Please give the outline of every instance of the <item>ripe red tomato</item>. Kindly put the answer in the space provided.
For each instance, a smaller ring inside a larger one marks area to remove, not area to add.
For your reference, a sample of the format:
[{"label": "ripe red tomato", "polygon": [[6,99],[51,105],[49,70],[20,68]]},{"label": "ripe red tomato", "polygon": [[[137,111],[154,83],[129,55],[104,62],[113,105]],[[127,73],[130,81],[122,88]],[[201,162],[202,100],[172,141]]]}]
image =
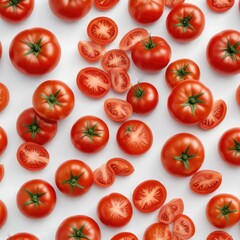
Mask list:
[{"label": "ripe red tomato", "polygon": [[152,36],[154,37],[149,36],[149,37],[135,44],[132,50],[131,55],[133,61],[135,65],[139,68],[144,71],[148,71],[152,72],[154,71],[158,71],[164,68],[169,63],[171,56],[171,48],[167,42],[162,38],[157,36]]},{"label": "ripe red tomato", "polygon": [[118,27],[116,23],[111,18],[105,17],[98,17],[96,18],[95,18],[88,24],[87,29],[87,33],[90,39],[93,41],[103,45],[106,45],[114,41],[118,34]]},{"label": "ripe red tomato", "polygon": [[133,85],[130,89],[127,94],[126,100],[132,105],[133,110],[135,113],[144,114],[148,113],[154,110],[156,107],[158,103],[159,97],[157,89],[152,84],[145,82],[140,82],[137,84]]},{"label": "ripe red tomato", "polygon": [[22,73],[29,75],[40,75],[45,74],[53,70],[57,65],[60,59],[61,55],[61,48],[57,39],[53,33],[46,29],[42,28],[30,28],[32,29],[27,29],[17,34],[13,39],[10,46],[9,53],[10,58],[12,63],[16,69]]},{"label": "ripe red tomato", "polygon": [[8,213],[7,208],[5,204],[1,199],[0,202],[0,229],[4,226],[6,222],[8,217]]},{"label": "ripe red tomato", "polygon": [[240,165],[240,128],[231,128],[223,133],[219,140],[218,145],[218,150],[221,157],[225,162],[235,165]]},{"label": "ripe red tomato", "polygon": [[16,201],[17,199],[17,206],[21,213],[27,217],[32,218],[42,218],[47,216],[54,210],[56,203],[56,194],[54,188],[47,182],[41,179],[33,179],[23,184],[19,190],[17,194]]},{"label": "ripe red tomato", "polygon": [[53,139],[57,132],[58,127],[58,123],[55,121],[50,121],[43,118],[37,114],[33,108],[28,108],[21,112],[17,119],[16,126],[18,135],[25,141],[28,142],[34,142],[42,145],[47,143],[48,142]]},{"label": "ripe red tomato", "polygon": [[94,5],[97,9],[102,11],[109,10],[109,9],[114,7],[120,0],[94,0]]},{"label": "ripe red tomato", "polygon": [[156,180],[146,180],[138,185],[135,189],[133,193],[132,199],[135,207],[141,212],[144,213],[148,213],[153,212],[160,208],[163,204],[165,202],[167,195],[167,191],[163,184]]},{"label": "ripe red tomato", "polygon": [[203,170],[195,173],[192,177],[189,183],[190,189],[194,192],[200,194],[208,194],[213,192],[217,190],[220,186],[222,182],[222,177],[221,173],[211,170]]},{"label": "ripe red tomato", "polygon": [[131,104],[123,100],[115,98],[109,98],[105,100],[104,105],[104,110],[107,116],[112,120],[116,122],[123,122],[132,116],[132,110],[133,112],[132,106]]},{"label": "ripe red tomato", "polygon": [[226,1],[220,0],[206,0],[206,2],[208,6],[212,11],[220,13],[220,12],[224,12],[227,11],[232,8],[235,2],[235,0],[230,0]]},{"label": "ripe red tomato", "polygon": [[0,157],[6,149],[8,144],[8,139],[7,135],[5,131],[1,126],[0,129]]},{"label": "ripe red tomato", "polygon": [[119,46],[120,49],[125,51],[132,50],[135,44],[147,38],[148,38],[149,34],[148,31],[143,28],[135,28],[129,31],[124,35],[120,41]]},{"label": "ripe red tomato", "polygon": [[81,70],[80,70],[77,76],[76,81],[79,90],[87,96],[96,99],[102,98],[104,96],[108,93],[111,87],[111,83],[109,75],[105,72],[97,68],[93,67],[88,67]]},{"label": "ripe red tomato", "polygon": [[159,222],[161,222],[165,224],[171,224],[174,220],[176,216],[183,213],[184,209],[184,204],[181,198],[177,198],[173,199],[161,207],[160,212],[159,210],[158,218]]},{"label": "ripe red tomato", "polygon": [[133,212],[132,210],[132,206],[129,200],[123,195],[119,193],[111,193],[100,200],[97,206],[97,213],[99,218],[102,223],[108,226],[113,227],[122,227],[126,225],[131,220]]},{"label": "ripe red tomato", "polygon": [[222,231],[215,231],[213,232],[212,232],[208,235],[206,240],[233,240],[232,236],[230,235],[226,232]]},{"label": "ripe red tomato", "polygon": [[197,125],[202,129],[207,130],[214,128],[220,124],[224,119],[226,115],[227,111],[227,106],[224,100],[220,99],[216,99],[218,100],[214,100],[212,109],[209,115],[202,121]]},{"label": "ripe red tomato", "polygon": [[76,215],[67,218],[62,222],[58,228],[55,236],[55,240],[64,240],[69,239],[69,235],[73,239],[86,239],[97,240],[101,240],[101,232],[99,227],[97,223],[91,218],[85,215]]},{"label": "ripe red tomato", "polygon": [[138,240],[138,239],[133,233],[129,232],[122,232],[120,233],[119,233],[115,235],[110,239],[112,240]]},{"label": "ripe red tomato", "polygon": [[29,233],[21,232],[22,233],[17,233],[13,235],[12,235],[8,238],[5,240],[40,240],[40,239],[33,235]]},{"label": "ripe red tomato", "polygon": [[178,59],[170,64],[167,68],[165,73],[165,77],[167,85],[171,88],[172,88],[178,84],[179,83],[185,80],[199,80],[200,78],[200,70],[198,66],[193,60],[189,59]]},{"label": "ripe red tomato", "polygon": [[213,96],[210,89],[208,88],[202,83],[198,81],[190,80],[186,80],[176,85],[173,89],[169,96],[168,101],[168,109],[171,116],[177,121],[183,124],[193,125],[197,124],[206,118],[210,113],[212,109],[213,103]]},{"label": "ripe red tomato", "polygon": [[101,119],[97,117],[93,116],[85,116],[80,118],[76,121],[72,127],[71,132],[71,140],[73,145],[80,151],[87,153],[95,153],[101,150],[107,145],[109,138],[109,131],[108,127],[105,122]]},{"label": "ripe red tomato", "polygon": [[9,93],[8,89],[6,85],[0,82],[0,112],[2,112],[7,106],[9,102]]},{"label": "ripe red tomato", "polygon": [[128,10],[131,17],[136,21],[140,23],[146,24],[155,22],[156,21],[160,18],[163,12],[164,8],[164,0],[147,0],[149,1],[141,0],[129,0],[128,5]]},{"label": "ripe red tomato", "polygon": [[93,173],[91,169],[87,164],[82,161],[78,160],[69,160],[64,162],[60,165],[56,171],[55,176],[55,182],[57,186],[60,191],[68,196],[73,197],[77,197],[82,195],[88,192],[93,184]]},{"label": "ripe red tomato", "polygon": [[168,225],[161,223],[156,223],[152,224],[146,229],[144,233],[143,240],[156,240],[161,239],[168,240],[172,240],[172,238],[170,230],[168,226]]},{"label": "ripe red tomato", "polygon": [[174,135],[167,140],[163,146],[161,152],[161,161],[164,168],[167,172],[173,175],[181,177],[186,177],[192,175],[202,166],[204,160],[205,154],[204,146],[199,139],[195,136],[191,134],[187,133],[181,133]]},{"label": "ripe red tomato", "polygon": [[4,165],[2,164],[0,164],[0,183],[4,177],[4,171],[5,173],[4,169]]},{"label": "ripe red tomato", "polygon": [[50,120],[55,121],[66,118],[72,111],[74,106],[75,98],[73,93],[69,86],[65,83],[61,81],[55,80],[47,80],[40,84],[35,90],[33,94],[32,100],[33,106],[36,112],[41,116],[46,119]]},{"label": "ripe red tomato", "polygon": [[218,228],[224,228],[232,226],[238,223],[240,219],[240,200],[235,196],[231,194],[223,193],[221,194],[216,195],[209,200],[206,207],[206,216],[209,222],[214,226]]},{"label": "ripe red tomato", "polygon": [[75,21],[80,19],[87,15],[88,13],[91,9],[93,4],[93,0],[83,1],[75,1],[55,0],[49,0],[49,5],[52,11],[55,15],[63,20],[68,21]]},{"label": "ripe red tomato", "polygon": [[94,170],[93,174],[94,176],[94,183],[98,186],[104,188],[111,186],[114,183],[116,174],[115,173],[111,167],[107,164],[102,164],[101,166]]},{"label": "ripe red tomato", "polygon": [[132,164],[128,161],[122,158],[113,158],[107,161],[107,166],[109,166],[114,172],[117,176],[126,176],[131,175],[134,171],[135,170]]},{"label": "ripe red tomato", "polygon": [[105,53],[106,50],[104,46],[100,44],[90,41],[79,41],[78,45],[78,49],[79,53],[86,61],[90,62],[90,63],[99,61]]},{"label": "ripe red tomato", "polygon": [[48,165],[50,157],[48,151],[42,146],[36,143],[30,142],[25,142],[18,147],[17,154],[17,159],[20,165],[24,168],[30,171],[38,171],[44,169]]},{"label": "ripe red tomato", "polygon": [[183,3],[184,3],[185,0],[165,0],[165,6],[172,8],[173,8]]},{"label": "ripe red tomato", "polygon": [[151,129],[143,122],[139,120],[128,120],[121,125],[118,130],[116,138],[117,138],[117,142],[120,148],[125,152],[129,154],[134,155],[142,154],[146,152],[151,148],[153,141],[153,137]]},{"label": "ripe red tomato", "polygon": [[235,30],[225,30],[218,33],[212,37],[208,43],[206,51],[207,58],[208,62],[213,69],[218,72],[222,74],[236,74],[240,73],[240,44],[239,46],[240,38],[240,32]]},{"label": "ripe red tomato", "polygon": [[200,36],[204,29],[205,25],[205,17],[203,12],[196,5],[185,3],[183,3],[173,8],[169,13],[166,20],[166,25],[168,33],[175,39],[179,41],[186,42],[191,41],[195,39]]},{"label": "ripe red tomato", "polygon": [[14,0],[16,1],[10,0],[0,0],[0,14],[2,19],[8,22],[13,23],[17,23],[22,21],[28,18],[31,14],[34,8],[34,0],[24,0],[26,1],[18,0]]}]

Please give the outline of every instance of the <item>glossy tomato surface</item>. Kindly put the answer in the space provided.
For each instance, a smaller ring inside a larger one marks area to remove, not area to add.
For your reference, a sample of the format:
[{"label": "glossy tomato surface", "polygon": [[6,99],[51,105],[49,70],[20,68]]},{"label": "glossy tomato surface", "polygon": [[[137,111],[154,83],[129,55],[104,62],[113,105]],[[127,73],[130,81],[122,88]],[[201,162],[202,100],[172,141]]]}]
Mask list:
[{"label": "glossy tomato surface", "polygon": [[13,235],[12,235],[8,238],[5,240],[20,240],[18,239],[25,240],[39,240],[39,238],[38,238],[34,235],[29,233],[23,232],[19,232],[21,233],[17,233]]},{"label": "glossy tomato surface", "polygon": [[6,149],[8,144],[8,137],[6,132],[1,126],[0,129],[0,157]]},{"label": "glossy tomato surface", "polygon": [[0,202],[0,229],[4,226],[7,220],[8,216],[8,212],[7,207],[3,201],[1,199]]}]

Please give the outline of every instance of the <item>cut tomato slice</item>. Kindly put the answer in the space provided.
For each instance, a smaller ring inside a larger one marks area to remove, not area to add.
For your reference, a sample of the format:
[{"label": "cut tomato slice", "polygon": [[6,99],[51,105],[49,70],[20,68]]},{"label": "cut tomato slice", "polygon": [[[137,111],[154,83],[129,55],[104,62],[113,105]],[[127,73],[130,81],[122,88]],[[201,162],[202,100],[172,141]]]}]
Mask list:
[{"label": "cut tomato slice", "polygon": [[165,0],[165,6],[170,7],[168,8],[173,8],[185,2],[185,0]]},{"label": "cut tomato slice", "polygon": [[223,12],[227,11],[231,8],[232,8],[235,2],[235,0],[206,0],[208,7],[215,12]]},{"label": "cut tomato slice", "polygon": [[133,166],[130,162],[125,159],[121,158],[113,158],[107,161],[107,166],[108,166],[114,171],[117,176],[126,176],[131,175],[134,171],[135,170]]},{"label": "cut tomato slice", "polygon": [[129,232],[123,232],[119,233],[112,237],[111,240],[138,240],[138,239],[133,233]]},{"label": "cut tomato slice", "polygon": [[103,164],[93,172],[94,178],[94,182],[97,186],[104,187],[104,188],[107,187],[111,186],[114,183],[115,179],[115,174],[113,170],[107,164]]},{"label": "cut tomato slice", "polygon": [[220,231],[215,231],[213,232],[208,235],[206,240],[233,240],[232,236],[227,233],[228,232]]},{"label": "cut tomato slice", "polygon": [[0,164],[0,183],[4,177],[4,165],[2,164]]},{"label": "cut tomato slice", "polygon": [[94,0],[94,5],[98,10],[102,10],[102,11],[111,9],[112,8],[121,0]]},{"label": "cut tomato slice", "polygon": [[168,225],[161,223],[154,223],[147,228],[144,233],[143,240],[172,240],[172,238],[170,230]]}]

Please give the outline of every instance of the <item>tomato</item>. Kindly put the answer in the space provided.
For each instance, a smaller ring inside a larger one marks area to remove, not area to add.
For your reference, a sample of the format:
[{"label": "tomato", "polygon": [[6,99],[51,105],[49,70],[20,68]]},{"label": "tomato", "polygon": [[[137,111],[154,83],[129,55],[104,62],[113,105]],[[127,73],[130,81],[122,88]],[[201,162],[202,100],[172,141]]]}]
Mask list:
[{"label": "tomato", "polygon": [[0,60],[2,56],[2,44],[0,40]]},{"label": "tomato", "polygon": [[114,172],[117,176],[127,176],[132,174],[135,170],[131,163],[128,161],[122,158],[113,158],[107,161],[107,166],[109,166]]},{"label": "tomato", "polygon": [[73,93],[69,86],[65,83],[61,81],[55,80],[47,80],[40,84],[35,90],[33,94],[32,100],[33,106],[36,112],[41,116],[49,120],[55,121],[66,118],[72,111],[74,106],[75,98]]},{"label": "tomato", "polygon": [[117,137],[117,142],[120,148],[125,152],[129,154],[134,155],[142,154],[146,152],[151,148],[153,141],[153,137],[151,129],[143,122],[139,120],[129,120],[125,122],[118,128],[116,139]]},{"label": "tomato", "polygon": [[9,93],[8,89],[6,85],[0,82],[0,112],[2,112],[7,106],[9,102]]},{"label": "tomato", "polygon": [[149,34],[148,31],[143,28],[135,28],[129,31],[124,35],[120,41],[119,46],[120,49],[125,51],[132,50],[135,44],[147,38],[148,38]]},{"label": "tomato", "polygon": [[171,116],[177,121],[183,124],[192,125],[197,124],[205,119],[210,113],[212,109],[213,103],[213,96],[210,89],[208,88],[202,83],[198,81],[190,80],[186,80],[176,85],[173,89],[169,96],[168,101],[168,109]]},{"label": "tomato", "polygon": [[106,95],[109,91],[111,87],[111,83],[109,75],[105,72],[97,68],[92,67],[88,67],[81,70],[80,70],[77,76],[76,82],[79,89],[79,90],[87,96],[93,98],[97,99],[101,98]]},{"label": "tomato", "polygon": [[215,231],[213,232],[212,232],[208,235],[206,240],[233,240],[232,236],[230,235],[226,232],[222,231]]},{"label": "tomato", "polygon": [[238,223],[240,219],[240,200],[235,196],[231,194],[225,193],[220,194],[216,195],[209,200],[206,207],[206,216],[209,222],[214,226],[218,228],[224,228],[232,226]]},{"label": "tomato", "polygon": [[71,129],[71,140],[73,145],[80,151],[87,153],[95,153],[101,150],[107,145],[109,138],[109,131],[108,127],[105,122],[101,119],[97,117],[88,115],[80,118],[75,122]]},{"label": "tomato", "polygon": [[154,110],[158,104],[159,96],[157,89],[152,84],[145,82],[140,82],[137,84],[133,85],[130,89],[127,94],[126,100],[132,105],[133,110],[135,113],[144,114],[148,113]]},{"label": "tomato", "polygon": [[8,216],[8,212],[7,208],[5,204],[1,199],[0,202],[0,229],[4,226],[7,220]]},{"label": "tomato", "polygon": [[0,183],[4,177],[5,172],[4,169],[4,165],[2,164],[0,164]]},{"label": "tomato", "polygon": [[91,218],[85,215],[76,215],[67,218],[62,222],[58,228],[55,236],[55,240],[68,240],[70,235],[72,240],[88,239],[95,240],[101,240],[101,231],[97,223]]},{"label": "tomato", "polygon": [[182,214],[175,216],[175,218],[173,224],[173,233],[174,233],[178,236],[184,239],[188,239],[192,237],[195,233],[195,227],[194,223],[191,218],[186,215]]},{"label": "tomato", "polygon": [[107,226],[112,227],[122,227],[126,225],[131,220],[132,216],[133,213],[131,204],[129,200],[123,195],[119,193],[111,193],[100,200],[97,206],[97,213],[99,218],[101,222]]},{"label": "tomato", "polygon": [[106,11],[104,10],[109,10],[109,9],[114,7],[120,0],[94,0],[94,6],[99,10]]},{"label": "tomato", "polygon": [[19,0],[0,0],[0,14],[2,19],[8,22],[15,23],[21,22],[22,21],[28,18],[31,14],[34,8],[34,0],[23,0],[25,1]]},{"label": "tomato", "polygon": [[184,209],[184,204],[181,198],[177,198],[173,199],[166,204],[162,206],[159,212],[158,217],[159,222],[161,222],[165,224],[171,224],[174,220],[176,216],[183,213]]},{"label": "tomato", "polygon": [[184,3],[185,0],[165,0],[165,6],[172,8],[173,8],[183,3]]},{"label": "tomato", "polygon": [[235,165],[239,166],[240,164],[240,128],[231,128],[223,133],[219,140],[218,145],[218,151],[221,157],[225,162]]},{"label": "tomato", "polygon": [[101,166],[94,170],[93,174],[94,176],[94,183],[98,186],[104,188],[111,186],[114,183],[115,179],[115,173],[112,168],[108,165],[106,164],[102,164]]},{"label": "tomato", "polygon": [[178,83],[183,81],[186,80],[199,80],[200,78],[200,70],[198,66],[193,60],[189,59],[178,59],[170,64],[167,68],[165,73],[165,77],[167,85],[171,88],[172,88],[178,84]]},{"label": "tomato", "polygon": [[152,23],[158,20],[161,16],[163,12],[164,8],[164,0],[147,0],[149,1],[141,0],[129,0],[128,3],[128,10],[131,17],[136,21],[140,23],[147,24]]},{"label": "tomato", "polygon": [[240,72],[240,32],[235,30],[225,30],[218,33],[211,38],[208,43],[206,51],[207,58],[208,62],[213,69],[221,74],[239,74]]},{"label": "tomato", "polygon": [[216,99],[218,100],[214,100],[212,109],[209,115],[202,121],[198,124],[199,127],[205,130],[208,130],[214,128],[220,124],[224,119],[226,115],[227,111],[227,106],[224,100],[220,99]]},{"label": "tomato", "polygon": [[123,50],[115,49],[109,50],[111,51],[106,52],[102,58],[101,63],[104,70],[108,72],[114,68],[119,68],[123,69],[127,71],[129,69],[130,65],[130,60],[127,55]]},{"label": "tomato", "polygon": [[56,203],[56,194],[54,188],[47,182],[43,180],[39,179],[33,179],[23,184],[17,193],[16,202],[17,200],[17,206],[21,213],[27,217],[32,218],[42,218],[47,216],[54,210]]},{"label": "tomato", "polygon": [[114,41],[118,34],[118,27],[116,23],[111,18],[105,17],[98,17],[96,18],[95,18],[88,24],[87,29],[87,33],[90,39],[93,41],[103,45],[106,45]]},{"label": "tomato", "polygon": [[28,142],[34,142],[42,145],[45,144],[53,139],[57,132],[58,127],[58,123],[55,121],[50,121],[43,118],[37,114],[33,108],[28,108],[21,112],[17,119],[16,126],[18,135],[25,141]]},{"label": "tomato", "polygon": [[138,240],[138,239],[133,233],[129,232],[122,232],[120,233],[119,233],[115,235],[110,239],[112,240]]},{"label": "tomato", "polygon": [[57,39],[53,33],[46,29],[42,28],[30,28],[32,29],[27,29],[17,34],[13,39],[10,46],[9,53],[10,58],[13,65],[16,69],[22,73],[33,76],[45,74],[53,70],[57,65],[60,59],[61,55],[61,48]]},{"label": "tomato", "polygon": [[48,151],[42,146],[36,143],[30,142],[25,142],[18,147],[17,154],[17,159],[20,165],[24,168],[31,171],[38,171],[44,169],[48,165],[50,157]]},{"label": "tomato", "polygon": [[238,105],[240,106],[240,84],[237,88],[235,97]]},{"label": "tomato", "polygon": [[8,139],[7,135],[5,131],[1,126],[0,129],[0,157],[6,149],[8,144]]},{"label": "tomato", "polygon": [[91,169],[87,164],[80,160],[78,160],[72,159],[74,160],[69,160],[62,163],[57,169],[55,175],[55,182],[59,190],[66,195],[72,197],[77,197],[82,195],[88,192],[93,184],[93,173]]},{"label": "tomato", "polygon": [[226,0],[228,1],[224,0],[206,0],[206,2],[208,6],[212,11],[220,13],[218,12],[225,12],[232,8],[235,2],[235,0]]},{"label": "tomato", "polygon": [[142,70],[151,72],[158,71],[164,68],[169,63],[171,56],[171,48],[167,42],[162,38],[157,36],[152,36],[154,37],[149,36],[149,37],[135,44],[132,50],[131,55],[133,61],[136,66]]},{"label": "tomato", "polygon": [[80,19],[87,15],[91,9],[93,4],[93,0],[89,0],[85,1],[81,0],[80,1],[76,0],[72,1],[66,0],[68,1],[62,0],[49,0],[49,5],[53,13],[58,17],[63,20],[68,21],[75,21]]},{"label": "tomato", "polygon": [[22,233],[17,233],[13,235],[12,235],[8,238],[5,240],[38,240],[40,239],[35,236],[29,233],[21,232]]},{"label": "tomato", "polygon": [[168,33],[175,39],[179,41],[186,42],[191,41],[195,39],[201,35],[204,29],[205,25],[205,17],[203,12],[196,5],[184,3],[173,8],[169,13],[166,20],[166,25]]},{"label": "tomato", "polygon": [[115,98],[109,98],[105,100],[104,105],[104,110],[107,116],[112,120],[116,122],[123,122],[129,118],[130,117],[131,117],[133,109],[131,104],[123,100]]},{"label": "tomato", "polygon": [[100,60],[105,53],[105,51],[106,51],[104,46],[100,44],[90,41],[79,41],[78,46],[78,50],[80,55],[87,61],[91,63],[92,62],[96,62]]},{"label": "tomato", "polygon": [[146,229],[144,233],[143,240],[157,240],[161,239],[168,240],[172,240],[172,238],[170,230],[168,226],[168,225],[161,223],[156,223],[152,224]]}]

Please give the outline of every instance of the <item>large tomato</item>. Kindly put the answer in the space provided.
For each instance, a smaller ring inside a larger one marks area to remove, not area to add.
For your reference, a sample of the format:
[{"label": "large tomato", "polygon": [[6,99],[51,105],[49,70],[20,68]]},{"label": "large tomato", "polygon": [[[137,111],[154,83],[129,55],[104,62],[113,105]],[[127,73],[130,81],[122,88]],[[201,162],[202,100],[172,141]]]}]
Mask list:
[{"label": "large tomato", "polygon": [[138,239],[133,233],[129,232],[122,232],[120,233],[119,233],[115,235],[110,239],[112,240],[138,240]]},{"label": "large tomato", "polygon": [[155,223],[153,224],[152,224],[146,229],[144,233],[143,240],[157,240],[161,239],[168,240],[172,240],[171,232],[170,231],[169,226],[163,223]]},{"label": "large tomato", "polygon": [[12,63],[16,69],[25,74],[30,75],[40,75],[45,74],[53,70],[57,65],[60,59],[61,53],[61,48],[57,39],[53,33],[46,29],[42,28],[30,28],[32,29],[27,29],[17,34],[13,39],[10,46],[9,53],[10,58]]},{"label": "large tomato", "polygon": [[0,129],[0,156],[1,156],[7,147],[8,143],[8,139],[7,134],[3,128],[1,126]]},{"label": "large tomato", "polygon": [[12,235],[8,238],[5,240],[38,240],[40,239],[35,236],[29,233],[21,232],[22,233],[17,233],[13,235]]},{"label": "large tomato", "polygon": [[7,106],[9,102],[9,93],[8,89],[6,85],[0,82],[0,112],[4,110]]},{"label": "large tomato", "polygon": [[58,228],[55,236],[55,240],[70,240],[69,236],[71,236],[71,240],[91,239],[92,240],[101,240],[101,232],[99,227],[97,223],[91,218],[85,215],[76,215],[67,218],[62,222]]},{"label": "large tomato", "polygon": [[236,74],[240,73],[240,32],[236,30],[225,30],[218,33],[211,38],[208,43],[206,51],[207,59],[211,67],[216,71],[220,73],[227,74]]},{"label": "large tomato", "polygon": [[204,147],[200,140],[192,134],[186,133],[180,133],[173,136],[166,141],[162,148],[161,153],[161,161],[163,166],[170,174],[182,177],[186,177],[191,175],[197,171],[202,165],[204,160],[205,154]]},{"label": "large tomato", "polygon": [[171,116],[176,120],[181,123],[191,125],[197,124],[207,117],[210,113],[212,109],[213,103],[213,96],[210,89],[206,87],[203,83],[193,80],[186,80],[176,85],[173,89],[169,96],[168,101],[168,109]]},{"label": "large tomato", "polygon": [[6,222],[8,217],[8,213],[7,208],[5,204],[1,199],[0,202],[0,229],[4,226]]}]

